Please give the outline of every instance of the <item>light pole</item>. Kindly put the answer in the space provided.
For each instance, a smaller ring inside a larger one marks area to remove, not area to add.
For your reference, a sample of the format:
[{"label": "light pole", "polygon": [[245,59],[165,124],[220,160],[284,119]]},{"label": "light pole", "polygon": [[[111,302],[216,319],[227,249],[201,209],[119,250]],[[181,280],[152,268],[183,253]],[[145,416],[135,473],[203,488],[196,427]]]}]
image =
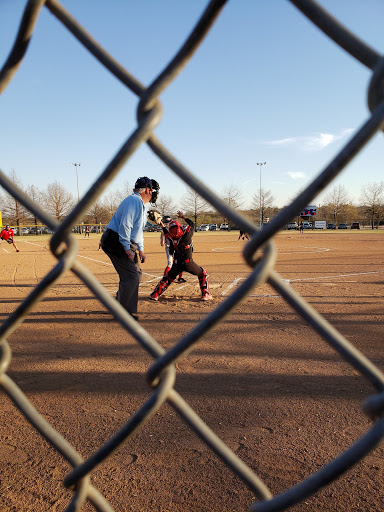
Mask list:
[{"label": "light pole", "polygon": [[267,162],[258,162],[257,165],[260,166],[260,178],[259,195],[259,199],[260,217],[260,229],[262,226],[262,197],[261,178],[261,174],[262,166],[267,164],[265,163]]},{"label": "light pole", "polygon": [[70,163],[70,165],[75,166],[76,171],[77,183],[77,188],[78,202],[80,201],[79,194],[79,189],[78,176],[78,172],[77,167],[80,167],[81,165],[81,163]]}]

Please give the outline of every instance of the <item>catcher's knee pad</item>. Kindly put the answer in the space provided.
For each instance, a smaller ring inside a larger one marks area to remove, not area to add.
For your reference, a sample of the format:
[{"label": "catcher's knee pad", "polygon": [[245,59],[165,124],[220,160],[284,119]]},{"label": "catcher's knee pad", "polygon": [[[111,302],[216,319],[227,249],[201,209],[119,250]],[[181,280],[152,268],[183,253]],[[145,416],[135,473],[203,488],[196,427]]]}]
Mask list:
[{"label": "catcher's knee pad", "polygon": [[167,274],[166,276],[163,277],[156,287],[153,293],[153,294],[157,294],[159,296],[165,291],[174,280],[169,278]]},{"label": "catcher's knee pad", "polygon": [[204,292],[204,291],[208,292],[208,274],[204,268],[202,267],[201,266],[202,272],[202,273],[198,275],[199,283],[201,291]]}]

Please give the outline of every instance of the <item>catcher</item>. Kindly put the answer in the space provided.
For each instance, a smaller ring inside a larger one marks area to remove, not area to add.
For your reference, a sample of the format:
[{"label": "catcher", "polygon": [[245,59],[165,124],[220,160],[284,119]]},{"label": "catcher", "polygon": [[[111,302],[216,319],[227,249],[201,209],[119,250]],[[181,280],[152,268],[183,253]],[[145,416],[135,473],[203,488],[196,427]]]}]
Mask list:
[{"label": "catcher", "polygon": [[[160,245],[165,247],[165,251],[167,260],[167,266],[164,271],[164,277],[168,273],[172,266],[173,262],[173,258],[174,248],[169,239],[169,237],[167,240],[163,232],[161,232]],[[163,224],[168,225],[173,219],[169,216],[165,215],[162,220]],[[178,275],[177,283],[185,283],[186,281],[182,276],[182,272]]]},{"label": "catcher", "polygon": [[209,293],[208,284],[208,275],[205,269],[196,264],[192,258],[192,239],[194,231],[194,222],[184,216],[181,210],[177,212],[178,217],[185,220],[188,226],[182,226],[178,221],[171,221],[167,227],[163,224],[162,219],[160,214],[152,210],[148,213],[148,217],[162,227],[165,239],[170,241],[171,245],[174,249],[172,266],[168,273],[162,278],[149,298],[154,301],[158,301],[160,296],[183,270],[198,277],[201,293],[201,300],[207,301],[213,298]]},{"label": "catcher", "polygon": [[10,227],[9,225],[6,225],[4,229],[1,231],[0,236],[0,240],[5,240],[8,244],[12,244],[16,250],[16,252],[19,252],[19,250],[16,245],[14,241],[14,232]]}]

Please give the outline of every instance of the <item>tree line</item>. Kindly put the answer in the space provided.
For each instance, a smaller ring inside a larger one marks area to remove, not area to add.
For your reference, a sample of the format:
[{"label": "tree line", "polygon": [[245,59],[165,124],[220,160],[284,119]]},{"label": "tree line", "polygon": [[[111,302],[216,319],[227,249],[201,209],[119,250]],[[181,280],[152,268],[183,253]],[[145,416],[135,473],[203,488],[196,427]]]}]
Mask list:
[{"label": "tree line", "polygon": [[358,204],[353,204],[346,188],[342,185],[335,185],[332,189],[324,198],[324,204],[318,206],[318,212],[316,216],[318,220],[325,220],[332,221],[335,225],[341,222],[348,224],[355,221],[369,226],[373,229],[378,228],[380,224],[384,223],[384,181],[373,182],[362,187]]},{"label": "tree line", "polygon": [[[362,188],[359,203],[354,205],[344,185],[335,185],[332,189],[324,198],[323,204],[318,205],[316,219],[336,223],[348,223],[358,221],[373,228],[378,227],[384,220],[384,181],[368,184]],[[197,224],[206,223],[220,223],[229,221],[223,215],[216,211],[195,191],[187,187],[186,192],[177,205],[171,195],[160,193],[156,208],[163,215],[175,216],[176,211],[180,209]],[[76,201],[71,193],[67,191],[63,185],[56,181],[49,183],[43,191],[33,185],[24,185],[13,170],[9,176],[11,180],[49,213],[60,221],[66,217],[75,205]],[[257,224],[260,219],[271,219],[282,209],[277,207],[271,191],[261,188],[251,197],[250,204],[246,205],[243,197],[238,187],[233,184],[224,187],[221,193],[222,199],[234,208],[247,216]],[[81,220],[82,224],[95,225],[104,225],[109,222],[121,201],[132,193],[133,188],[126,182],[118,189],[109,191],[95,202]],[[3,224],[9,224],[13,226],[33,225],[37,226],[42,224],[40,220],[32,214],[16,199],[5,191],[0,194],[0,211],[2,211]]]},{"label": "tree line", "polygon": [[[344,223],[349,224],[356,221],[369,226],[373,229],[384,223],[384,181],[370,183],[362,188],[358,205],[353,203],[346,188],[342,185],[335,185],[326,195],[322,204],[317,205],[316,219],[335,223],[333,224]],[[257,224],[271,219],[283,209],[276,206],[271,190],[261,189],[252,195],[250,204],[245,209],[242,194],[235,185],[223,187],[222,199],[251,219]],[[195,223],[228,222],[218,213],[212,211],[212,207],[206,203],[194,190],[190,190],[185,194],[184,203],[188,214],[194,219]],[[300,220],[300,212],[298,212],[296,220]]]}]

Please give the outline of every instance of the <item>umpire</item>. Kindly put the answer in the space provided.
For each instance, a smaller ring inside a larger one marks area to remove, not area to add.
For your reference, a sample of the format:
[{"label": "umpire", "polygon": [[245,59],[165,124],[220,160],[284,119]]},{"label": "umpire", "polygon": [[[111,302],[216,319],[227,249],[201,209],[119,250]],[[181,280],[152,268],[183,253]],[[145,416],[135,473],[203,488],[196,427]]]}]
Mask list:
[{"label": "umpire", "polygon": [[100,241],[101,247],[110,259],[120,278],[119,287],[116,298],[121,305],[137,320],[138,290],[142,275],[140,264],[145,262],[143,231],[147,221],[146,203],[156,203],[160,187],[156,180],[142,177],[137,180],[132,194],[123,200],[117,209]]}]

